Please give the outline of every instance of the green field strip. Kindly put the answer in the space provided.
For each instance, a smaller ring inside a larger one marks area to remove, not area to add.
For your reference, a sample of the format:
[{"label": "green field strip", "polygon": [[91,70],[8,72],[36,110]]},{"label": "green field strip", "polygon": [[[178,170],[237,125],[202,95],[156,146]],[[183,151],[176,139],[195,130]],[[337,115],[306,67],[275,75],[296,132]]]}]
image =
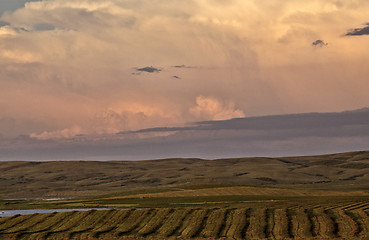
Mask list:
[{"label": "green field strip", "polygon": [[253,209],[250,214],[250,224],[247,230],[246,234],[246,238],[249,239],[264,239],[265,237],[265,231],[264,233],[266,222],[266,218],[265,214],[266,210],[265,208],[253,208]]},{"label": "green field strip", "polygon": [[34,214],[32,215],[17,215],[16,217],[12,218],[11,218],[0,226],[0,233],[15,226],[19,224],[21,224],[31,218],[35,216]]},{"label": "green field strip", "polygon": [[169,215],[167,219],[165,220],[163,224],[157,231],[157,236],[164,238],[175,235],[178,235],[179,230],[181,229],[184,222],[186,218],[187,218],[191,215],[194,210],[189,208],[184,208],[186,209],[175,209],[175,211]]},{"label": "green field strip", "polygon": [[221,219],[221,225],[219,231],[219,237],[226,237],[227,235],[227,233],[232,223],[233,217],[232,212],[236,209],[226,209],[226,211],[223,217],[223,219]]},{"label": "green field strip", "polygon": [[107,216],[105,220],[95,226],[94,230],[93,228],[92,238],[98,238],[102,235],[107,234],[110,232],[114,231],[120,223],[124,222],[125,219],[131,214],[133,210],[112,210],[110,211],[111,215],[110,217]]},{"label": "green field strip", "polygon": [[207,216],[210,210],[206,209],[197,209],[189,216],[191,217],[186,220],[188,220],[185,225],[184,223],[184,229],[180,232],[180,236],[183,238],[191,238],[196,236],[200,233],[203,228],[206,221]]},{"label": "green field strip", "polygon": [[232,216],[232,221],[230,226],[226,234],[227,237],[231,239],[244,239],[245,237],[247,226],[247,218],[248,210],[250,209],[242,208],[240,209],[236,209],[230,213]]},{"label": "green field strip", "polygon": [[315,231],[317,236],[322,238],[325,239],[331,239],[336,237],[334,233],[335,231],[334,223],[330,217],[325,213],[324,209],[320,208],[316,209],[313,209],[313,219],[315,226]]},{"label": "green field strip", "polygon": [[273,222],[274,224],[272,230],[272,234],[273,238],[271,239],[282,239],[293,238],[292,231],[293,226],[292,223],[292,213],[291,211],[288,218],[287,215],[287,210],[285,209],[276,209],[273,213]]},{"label": "green field strip", "polygon": [[154,210],[152,209],[143,209],[145,210],[140,209],[136,209],[127,217],[129,218],[124,219],[124,221],[119,224],[115,230],[117,236],[122,236],[128,234],[139,226],[146,217],[151,215],[152,214]]},{"label": "green field strip", "polygon": [[290,210],[294,210],[288,214],[290,214],[291,222],[292,228],[291,226],[290,233],[288,233],[296,239],[311,239],[314,237],[313,233],[313,229],[312,220],[310,214],[310,213],[307,209],[299,208],[297,209],[292,209]]},{"label": "green field strip", "polygon": [[214,238],[218,237],[219,232],[222,224],[222,221],[225,215],[226,211],[225,209],[211,209],[211,210],[208,217],[204,227],[200,234],[201,237],[208,238]]},{"label": "green field strip", "polygon": [[175,210],[170,208],[166,208],[168,209],[160,209],[152,219],[150,219],[150,221],[139,230],[138,229],[138,234],[142,236],[147,236],[153,234],[155,234],[159,228],[163,225],[165,221]]},{"label": "green field strip", "polygon": [[42,222],[46,219],[53,215],[56,215],[53,213],[49,213],[45,214],[35,214],[31,215],[34,217],[29,218],[21,223],[7,229],[2,232],[3,233],[17,233],[21,232],[26,231],[36,225]]}]

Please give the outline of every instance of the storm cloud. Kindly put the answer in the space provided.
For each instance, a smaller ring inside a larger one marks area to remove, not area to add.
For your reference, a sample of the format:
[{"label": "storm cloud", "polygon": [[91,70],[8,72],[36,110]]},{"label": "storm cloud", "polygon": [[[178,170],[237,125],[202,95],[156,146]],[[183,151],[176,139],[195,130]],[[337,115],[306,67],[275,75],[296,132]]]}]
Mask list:
[{"label": "storm cloud", "polygon": [[[278,1],[238,0],[229,1],[185,0],[52,0],[24,1],[5,0],[0,2],[0,118],[0,133],[3,137],[12,139],[22,135],[45,141],[52,139],[71,139],[82,134],[86,137],[163,126],[169,126],[207,120],[221,120],[238,117],[317,111],[338,111],[366,106],[369,101],[367,77],[369,73],[366,64],[369,60],[369,49],[365,47],[366,38],[342,38],[341,33],[358,23],[366,21],[369,4],[363,0],[346,1],[328,0],[304,1],[283,0]],[[321,36],[333,43],[334,47],[318,52],[309,45]]]}]

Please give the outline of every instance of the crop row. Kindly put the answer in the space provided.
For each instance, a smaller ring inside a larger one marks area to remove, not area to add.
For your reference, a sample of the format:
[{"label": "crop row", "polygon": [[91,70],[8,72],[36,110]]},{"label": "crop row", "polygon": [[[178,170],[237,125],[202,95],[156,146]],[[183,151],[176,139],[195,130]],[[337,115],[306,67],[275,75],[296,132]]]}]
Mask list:
[{"label": "crop row", "polygon": [[369,235],[369,214],[362,208],[356,208],[355,206],[367,206],[362,203],[357,205],[350,205],[339,208],[241,208],[174,208],[116,210],[58,213],[38,214],[0,218],[0,239],[100,239],[139,238],[162,239],[170,238],[223,239],[321,239],[361,239]]}]

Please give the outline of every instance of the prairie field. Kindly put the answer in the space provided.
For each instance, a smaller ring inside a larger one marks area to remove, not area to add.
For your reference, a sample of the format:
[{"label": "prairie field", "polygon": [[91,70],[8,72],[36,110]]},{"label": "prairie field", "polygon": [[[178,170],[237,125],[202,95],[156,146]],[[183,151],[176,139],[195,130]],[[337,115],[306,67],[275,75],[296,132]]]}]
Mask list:
[{"label": "prairie field", "polygon": [[369,217],[368,213],[369,203],[365,202],[351,202],[329,206],[318,206],[277,208],[260,206],[256,207],[213,207],[161,208],[134,209],[78,212],[23,215],[19,215],[0,219],[0,239],[140,239],[144,238],[149,239],[367,239],[369,235]]},{"label": "prairie field", "polygon": [[125,162],[0,162],[0,169],[3,174],[0,179],[1,190],[0,210],[30,209],[97,208],[106,208],[111,210],[99,210],[47,213],[6,217],[0,217],[0,239],[369,239],[369,152],[354,152],[320,156],[279,158],[255,158],[214,160],[188,159],[172,159],[149,161]]}]

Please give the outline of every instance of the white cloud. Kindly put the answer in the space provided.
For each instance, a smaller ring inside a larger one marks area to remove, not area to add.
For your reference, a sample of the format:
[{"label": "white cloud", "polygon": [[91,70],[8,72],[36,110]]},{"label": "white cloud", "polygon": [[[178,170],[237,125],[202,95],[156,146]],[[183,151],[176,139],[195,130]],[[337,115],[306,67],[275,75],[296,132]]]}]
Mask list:
[{"label": "white cloud", "polygon": [[52,131],[45,131],[40,134],[34,133],[30,134],[30,137],[33,138],[40,139],[38,140],[56,139],[71,138],[77,136],[75,135],[83,134],[83,133],[82,129],[78,126],[74,126],[74,127],[60,130]]},{"label": "white cloud", "polygon": [[198,96],[196,99],[196,105],[190,109],[190,113],[196,117],[203,120],[211,119],[212,120],[223,120],[227,119],[245,117],[245,115],[242,110],[236,109],[234,103],[230,101],[223,103],[215,98],[210,97]]},{"label": "white cloud", "polygon": [[[361,107],[368,103],[367,84],[368,69],[365,65],[368,61],[369,51],[365,44],[366,39],[348,39],[340,37],[349,29],[367,21],[368,2],[356,0],[349,3],[335,0],[293,1],[253,1],[235,0],[229,1],[187,0],[46,0],[30,2],[16,11],[4,13],[0,20],[9,24],[0,28],[0,70],[1,88],[0,111],[5,118],[13,118],[23,122],[27,120],[45,125],[45,131],[52,132],[62,129],[72,129],[74,125],[82,126],[85,133],[113,132],[185,122],[236,117],[289,112],[320,111],[333,111]],[[154,66],[163,70],[156,74],[131,75],[133,69],[145,66]],[[330,44],[324,51],[314,51],[310,44],[317,39],[323,39]],[[170,68],[177,65],[194,66],[193,68]],[[30,128],[27,134],[36,132]],[[196,107],[192,102],[197,98]],[[46,120],[50,116],[52,121]]]}]

